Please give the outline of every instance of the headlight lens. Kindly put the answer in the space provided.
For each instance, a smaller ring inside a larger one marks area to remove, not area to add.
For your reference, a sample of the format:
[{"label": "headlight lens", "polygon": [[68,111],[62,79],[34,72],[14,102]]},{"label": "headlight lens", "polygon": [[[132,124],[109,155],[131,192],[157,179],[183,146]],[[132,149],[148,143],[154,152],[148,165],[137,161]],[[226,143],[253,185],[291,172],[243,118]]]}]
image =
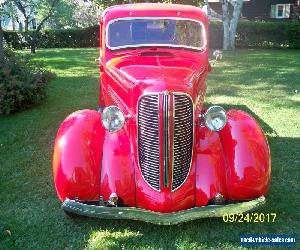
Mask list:
[{"label": "headlight lens", "polygon": [[102,122],[104,127],[110,132],[114,132],[119,130],[123,127],[125,120],[125,118],[122,112],[118,107],[114,106],[109,106],[104,109],[102,115]]},{"label": "headlight lens", "polygon": [[204,115],[205,123],[206,127],[212,131],[219,131],[224,128],[225,125],[227,120],[226,112],[222,107],[218,106],[211,106],[206,112]]}]

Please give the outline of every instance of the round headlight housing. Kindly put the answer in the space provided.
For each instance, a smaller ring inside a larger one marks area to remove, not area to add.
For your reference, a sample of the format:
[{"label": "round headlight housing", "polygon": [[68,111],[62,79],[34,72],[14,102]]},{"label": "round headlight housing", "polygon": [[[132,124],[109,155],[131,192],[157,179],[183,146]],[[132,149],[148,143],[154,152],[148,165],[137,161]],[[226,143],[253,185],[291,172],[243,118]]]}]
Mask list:
[{"label": "round headlight housing", "polygon": [[222,107],[218,106],[211,106],[206,112],[204,115],[204,118],[206,127],[212,131],[219,131],[224,128],[225,124],[226,126],[227,117],[226,112]]},{"label": "round headlight housing", "polygon": [[102,115],[102,121],[104,128],[110,132],[115,132],[119,130],[124,126],[125,120],[124,114],[122,112],[118,107],[114,106],[109,106],[104,109]]}]

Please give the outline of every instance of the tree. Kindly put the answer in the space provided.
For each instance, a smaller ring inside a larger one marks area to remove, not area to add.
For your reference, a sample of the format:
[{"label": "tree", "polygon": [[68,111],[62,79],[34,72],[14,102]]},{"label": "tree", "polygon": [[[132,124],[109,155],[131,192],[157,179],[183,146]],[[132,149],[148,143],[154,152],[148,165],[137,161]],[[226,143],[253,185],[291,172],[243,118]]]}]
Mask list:
[{"label": "tree", "polygon": [[0,0],[0,66],[2,66],[4,62],[4,38],[2,25],[3,19],[6,14],[4,10],[4,7],[7,2],[8,1],[2,1]]},{"label": "tree", "polygon": [[31,22],[37,18],[38,18],[38,25],[35,31],[31,33],[32,34],[27,33],[30,40],[31,53],[35,53],[38,34],[40,32],[44,25],[47,20],[53,15],[55,7],[59,2],[59,0],[39,0],[41,1],[35,0],[13,0],[16,6],[23,15],[23,16],[25,20],[25,32],[28,32],[28,28],[30,23]]},{"label": "tree", "polygon": [[98,23],[98,18],[96,18],[100,15],[100,11],[96,4],[95,6],[92,2],[81,0],[68,0],[68,2],[72,4],[71,5],[73,11],[72,16],[72,26],[83,28],[95,25]]},{"label": "tree", "polygon": [[[235,39],[237,27],[238,22],[240,17],[243,4],[243,0],[223,0],[222,5],[223,27],[224,31],[223,44],[223,49],[226,50],[234,50],[235,48]],[[233,12],[231,17],[230,19],[229,7],[229,3],[233,8]]]},{"label": "tree", "polygon": [[4,40],[3,36],[2,21],[2,13],[0,13],[0,65],[1,67],[4,61]]},{"label": "tree", "polygon": [[36,49],[37,37],[39,32],[40,32],[44,25],[47,20],[53,15],[55,7],[59,2],[59,0],[48,0],[44,1],[38,1],[41,2],[39,3],[44,2],[44,4],[40,6],[40,12],[43,8],[46,9],[45,14],[41,19],[35,31],[32,33],[31,38],[30,44],[31,49],[31,53],[35,53]]},{"label": "tree", "polygon": [[35,14],[34,10],[36,7],[38,3],[38,1],[36,0],[13,0],[13,1],[15,5],[22,14],[24,18],[25,30],[27,33],[30,22],[34,19],[34,14]]},{"label": "tree", "polygon": [[207,14],[209,17],[211,13],[209,4],[208,0],[205,0],[205,4],[207,8]]},{"label": "tree", "polygon": [[[60,0],[58,4],[56,6],[53,12],[53,15],[47,20],[45,25],[49,28],[54,29],[62,29],[68,27],[75,27],[74,20],[74,15],[78,9],[74,7],[73,1],[75,0]],[[38,16],[38,20],[44,19],[43,18],[46,14],[47,16],[47,9],[42,9],[44,10],[39,10],[37,14]]]}]

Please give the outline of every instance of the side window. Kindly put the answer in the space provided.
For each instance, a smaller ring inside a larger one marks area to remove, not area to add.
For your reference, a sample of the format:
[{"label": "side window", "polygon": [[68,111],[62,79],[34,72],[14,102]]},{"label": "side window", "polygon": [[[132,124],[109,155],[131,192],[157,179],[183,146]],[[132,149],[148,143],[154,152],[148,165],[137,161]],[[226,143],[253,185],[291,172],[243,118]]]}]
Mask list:
[{"label": "side window", "polygon": [[284,16],[284,7],[286,7],[282,4],[277,4],[276,7],[276,18],[283,18]]},{"label": "side window", "polygon": [[281,19],[285,18],[289,18],[290,16],[290,4],[278,4],[274,5],[271,5],[271,18]]}]

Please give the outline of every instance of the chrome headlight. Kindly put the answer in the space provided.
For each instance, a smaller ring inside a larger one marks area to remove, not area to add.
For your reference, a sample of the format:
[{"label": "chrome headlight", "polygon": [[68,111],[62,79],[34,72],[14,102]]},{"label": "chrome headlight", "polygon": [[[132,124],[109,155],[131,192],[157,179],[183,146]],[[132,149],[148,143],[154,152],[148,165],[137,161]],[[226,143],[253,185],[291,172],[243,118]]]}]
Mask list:
[{"label": "chrome headlight", "polygon": [[225,124],[226,126],[227,117],[226,112],[222,107],[218,106],[211,106],[206,112],[204,115],[204,119],[206,127],[212,131],[219,131],[224,128]]},{"label": "chrome headlight", "polygon": [[104,109],[102,115],[102,121],[104,128],[110,132],[114,132],[119,130],[124,126],[125,118],[122,112],[118,107],[114,106],[109,106]]}]

